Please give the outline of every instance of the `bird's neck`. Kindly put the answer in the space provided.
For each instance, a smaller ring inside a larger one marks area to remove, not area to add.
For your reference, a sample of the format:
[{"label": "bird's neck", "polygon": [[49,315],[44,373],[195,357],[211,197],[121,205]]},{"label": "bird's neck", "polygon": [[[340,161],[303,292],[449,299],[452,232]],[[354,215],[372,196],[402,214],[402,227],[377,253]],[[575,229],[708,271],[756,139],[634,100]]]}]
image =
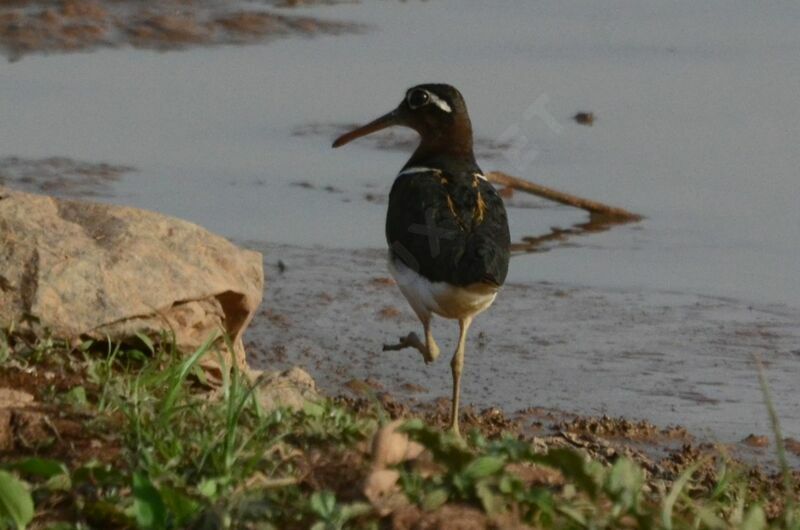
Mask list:
[{"label": "bird's neck", "polygon": [[420,166],[438,167],[436,161],[446,160],[467,165],[476,165],[473,147],[473,138],[470,124],[468,123],[457,124],[447,129],[439,130],[434,133],[423,134],[419,145],[407,163],[405,167]]}]

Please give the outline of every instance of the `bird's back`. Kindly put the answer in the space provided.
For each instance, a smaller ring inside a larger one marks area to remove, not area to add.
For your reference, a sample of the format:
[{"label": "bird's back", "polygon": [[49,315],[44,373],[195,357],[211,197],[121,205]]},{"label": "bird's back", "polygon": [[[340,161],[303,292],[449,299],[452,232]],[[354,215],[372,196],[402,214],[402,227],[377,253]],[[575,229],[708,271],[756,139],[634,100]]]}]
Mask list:
[{"label": "bird's back", "polygon": [[396,179],[390,193],[386,227],[387,240],[393,259],[397,259],[432,282],[445,282],[458,287],[481,283],[496,286],[504,284],[508,269],[510,240],[507,216],[501,197],[480,173],[478,168],[426,168],[416,170],[412,168],[403,171]]}]

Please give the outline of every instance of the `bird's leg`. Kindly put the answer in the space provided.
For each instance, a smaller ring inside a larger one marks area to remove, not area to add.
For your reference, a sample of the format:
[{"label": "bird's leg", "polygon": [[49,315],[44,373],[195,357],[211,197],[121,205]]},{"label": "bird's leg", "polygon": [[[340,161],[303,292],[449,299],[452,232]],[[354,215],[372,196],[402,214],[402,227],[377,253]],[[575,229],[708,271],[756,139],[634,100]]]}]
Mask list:
[{"label": "bird's leg", "polygon": [[459,408],[461,380],[461,376],[463,367],[466,338],[467,333],[472,321],[472,317],[468,317],[459,320],[460,334],[457,348],[451,362],[453,381],[453,388],[450,430],[458,436],[460,436],[459,423]]},{"label": "bird's leg", "polygon": [[400,338],[398,344],[383,344],[383,351],[392,351],[399,350],[411,347],[418,350],[422,355],[426,363],[429,364],[436,360],[441,352],[432,335],[431,328],[431,317],[421,318],[425,332],[425,343],[422,342],[416,333],[411,332],[406,336]]}]

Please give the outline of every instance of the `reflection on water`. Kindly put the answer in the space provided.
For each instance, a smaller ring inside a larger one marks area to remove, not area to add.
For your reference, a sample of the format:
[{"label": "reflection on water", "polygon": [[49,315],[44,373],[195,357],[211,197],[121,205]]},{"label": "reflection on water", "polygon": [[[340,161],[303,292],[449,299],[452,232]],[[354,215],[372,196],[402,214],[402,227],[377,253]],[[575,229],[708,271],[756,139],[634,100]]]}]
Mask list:
[{"label": "reflection on water", "polygon": [[613,227],[633,221],[595,214],[590,214],[588,221],[573,225],[567,228],[551,227],[550,232],[541,235],[521,236],[521,242],[512,243],[511,248],[513,255],[548,251],[556,247],[564,246],[568,244],[574,246],[579,244],[571,240],[575,237],[595,234],[609,230]]}]

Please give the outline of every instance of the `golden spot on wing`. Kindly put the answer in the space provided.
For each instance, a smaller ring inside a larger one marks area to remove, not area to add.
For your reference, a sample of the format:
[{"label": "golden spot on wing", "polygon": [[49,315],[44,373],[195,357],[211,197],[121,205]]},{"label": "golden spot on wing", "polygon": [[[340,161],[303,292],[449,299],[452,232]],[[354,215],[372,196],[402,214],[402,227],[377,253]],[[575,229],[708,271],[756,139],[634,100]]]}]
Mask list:
[{"label": "golden spot on wing", "polygon": [[466,227],[464,227],[461,219],[455,207],[455,205],[449,193],[447,193],[446,196],[448,207],[456,222],[461,230],[464,231]]},{"label": "golden spot on wing", "polygon": [[472,185],[473,188],[478,188],[479,184],[479,180],[477,176],[478,175],[473,174],[473,178]]},{"label": "golden spot on wing", "polygon": [[486,205],[485,201],[483,199],[482,195],[479,190],[477,193],[477,202],[476,207],[474,211],[474,217],[477,222],[481,223],[485,217]]},{"label": "golden spot on wing", "polygon": [[441,185],[448,185],[449,183],[448,179],[445,177],[441,177],[440,182]]}]

